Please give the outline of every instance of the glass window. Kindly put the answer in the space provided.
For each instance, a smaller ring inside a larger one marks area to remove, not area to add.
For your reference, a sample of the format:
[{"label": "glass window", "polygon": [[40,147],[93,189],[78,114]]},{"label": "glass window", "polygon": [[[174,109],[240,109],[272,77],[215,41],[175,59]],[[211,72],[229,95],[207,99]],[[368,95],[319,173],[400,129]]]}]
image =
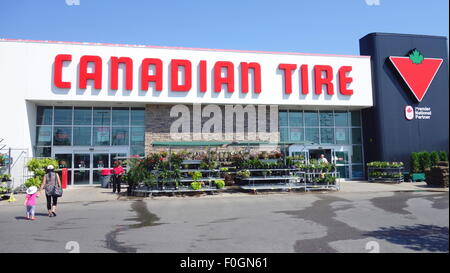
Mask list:
[{"label": "glass window", "polygon": [[364,177],[363,169],[363,165],[352,165],[352,178],[360,178]]},{"label": "glass window", "polygon": [[53,107],[39,106],[37,108],[37,119],[36,124],[39,125],[52,125]]},{"label": "glass window", "polygon": [[93,121],[94,125],[107,126],[111,125],[110,124],[110,109],[108,108],[94,108],[93,111]]},{"label": "glass window", "polygon": [[304,114],[305,126],[318,126],[319,124],[318,117],[318,113],[315,111],[305,111]]},{"label": "glass window", "polygon": [[129,109],[127,108],[113,108],[112,113],[112,125],[115,126],[121,126],[119,125],[125,126],[123,125],[128,126],[129,124]]},{"label": "glass window", "polygon": [[54,124],[57,125],[71,125],[72,123],[72,107],[55,107],[54,112]]},{"label": "glass window", "polygon": [[64,146],[70,146],[71,144],[71,140],[72,128],[70,127],[54,127],[54,131],[53,134],[54,138],[53,141],[53,145]]},{"label": "glass window", "polygon": [[109,154],[105,153],[107,154],[94,153],[96,154],[93,154],[93,168],[108,168],[109,158]]},{"label": "glass window", "polygon": [[340,178],[349,178],[349,166],[337,166],[336,168],[339,174],[340,174]]},{"label": "glass window", "polygon": [[289,126],[303,127],[303,116],[302,112],[298,111],[289,111],[288,115],[289,117]]},{"label": "glass window", "polygon": [[363,155],[362,154],[362,147],[358,145],[354,145],[352,148],[352,163],[360,163],[364,162],[362,160]]},{"label": "glass window", "polygon": [[125,157],[128,155],[121,153],[116,153],[114,154],[110,154],[110,164],[111,168],[114,167],[116,162],[121,163],[122,166],[125,167],[126,161],[124,158]]},{"label": "glass window", "polygon": [[303,141],[303,128],[290,128],[290,141]]},{"label": "glass window", "polygon": [[322,111],[318,114],[320,114],[320,126],[334,126],[333,117],[333,112],[331,111]]},{"label": "glass window", "polygon": [[361,126],[360,113],[360,111],[353,111],[349,112],[351,113],[351,126]]},{"label": "glass window", "polygon": [[128,145],[129,143],[128,139],[129,139],[128,135],[129,131],[129,128],[127,127],[113,127],[112,130],[112,145]]},{"label": "glass window", "polygon": [[74,179],[73,184],[76,185],[82,185],[89,184],[89,180],[90,174],[89,170],[78,170],[74,171]]},{"label": "glass window", "polygon": [[288,115],[287,111],[280,111],[279,114],[279,126],[288,126]]},{"label": "glass window", "polygon": [[91,125],[92,123],[92,109],[87,107],[75,107],[74,110],[74,125]]},{"label": "glass window", "polygon": [[110,127],[94,127],[93,130],[93,145],[96,146],[109,146],[110,144]]},{"label": "glass window", "polygon": [[333,128],[321,128],[320,132],[321,138],[321,143],[324,144],[333,144],[334,142],[334,135]]},{"label": "glass window", "polygon": [[90,154],[74,154],[74,168],[81,169],[90,168]]},{"label": "glass window", "polygon": [[280,131],[280,141],[287,141],[289,140],[288,135],[288,128],[281,128]]},{"label": "glass window", "polygon": [[359,128],[353,128],[351,129],[352,131],[352,144],[362,144],[361,131],[361,129]]},{"label": "glass window", "polygon": [[51,145],[52,131],[52,127],[50,126],[37,126],[37,138],[36,145],[39,146],[49,146]]},{"label": "glass window", "polygon": [[305,128],[305,141],[311,142],[317,144],[319,143],[319,128]]},{"label": "glass window", "polygon": [[73,132],[74,137],[73,138],[73,145],[80,146],[90,146],[91,144],[91,127],[74,127]]},{"label": "glass window", "polygon": [[59,169],[60,168],[72,168],[72,154],[55,154],[55,158],[58,162]]},{"label": "glass window", "polygon": [[36,155],[34,156],[39,157],[51,157],[51,147],[36,147]]},{"label": "glass window", "polygon": [[133,155],[145,156],[145,152],[144,148],[146,147],[143,146],[131,146],[130,152],[132,156]]},{"label": "glass window", "polygon": [[347,111],[336,111],[334,112],[335,120],[335,126],[338,127],[348,127],[348,116],[349,116]]},{"label": "glass window", "polygon": [[335,155],[336,164],[347,164],[349,163],[348,152],[338,151],[337,152],[336,150]]},{"label": "glass window", "polygon": [[136,126],[145,126],[145,109],[141,108],[132,108],[131,113],[131,125]]},{"label": "glass window", "polygon": [[335,130],[336,144],[349,144],[349,132],[348,128],[336,128]]},{"label": "glass window", "polygon": [[143,127],[132,127],[131,130],[131,145],[139,145],[144,146],[145,140],[145,128]]}]

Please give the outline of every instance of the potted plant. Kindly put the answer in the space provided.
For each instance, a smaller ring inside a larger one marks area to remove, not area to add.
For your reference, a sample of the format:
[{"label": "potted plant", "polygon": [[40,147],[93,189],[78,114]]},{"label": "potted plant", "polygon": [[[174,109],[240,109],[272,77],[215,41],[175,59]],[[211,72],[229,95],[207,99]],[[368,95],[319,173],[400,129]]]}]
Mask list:
[{"label": "potted plant", "polygon": [[221,189],[224,188],[225,184],[224,180],[215,180],[214,183],[217,189]]},{"label": "potted plant", "polygon": [[143,182],[146,187],[150,190],[152,190],[156,189],[157,181],[157,176],[153,173],[149,173]]},{"label": "potted plant", "polygon": [[200,190],[202,188],[202,184],[199,182],[191,182],[190,187],[194,190]]},{"label": "potted plant", "polygon": [[193,171],[195,172],[191,172],[189,173],[191,177],[194,182],[199,182],[199,181],[202,177],[202,173],[199,171]]},{"label": "potted plant", "polygon": [[161,182],[161,189],[164,190],[166,189],[165,185],[168,180],[170,176],[169,171],[167,170],[161,170],[160,172],[159,170],[158,176]]},{"label": "potted plant", "polygon": [[242,171],[238,171],[237,174],[238,176],[242,178],[246,178],[250,177],[250,171],[248,170],[240,170]]}]

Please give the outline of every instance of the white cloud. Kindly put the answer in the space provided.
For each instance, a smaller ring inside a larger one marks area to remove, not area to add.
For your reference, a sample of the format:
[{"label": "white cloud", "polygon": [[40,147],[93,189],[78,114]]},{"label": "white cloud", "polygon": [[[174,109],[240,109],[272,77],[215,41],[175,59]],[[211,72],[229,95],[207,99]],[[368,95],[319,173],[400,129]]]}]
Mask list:
[{"label": "white cloud", "polygon": [[366,4],[370,6],[379,6],[380,4],[380,0],[365,0]]}]

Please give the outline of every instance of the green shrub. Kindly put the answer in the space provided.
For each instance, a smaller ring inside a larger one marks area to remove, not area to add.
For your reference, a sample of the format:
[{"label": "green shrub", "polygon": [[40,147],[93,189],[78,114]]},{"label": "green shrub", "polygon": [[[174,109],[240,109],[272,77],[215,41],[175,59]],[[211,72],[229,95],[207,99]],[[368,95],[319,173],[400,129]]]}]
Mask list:
[{"label": "green shrub", "polygon": [[202,173],[198,171],[194,171],[196,172],[192,172],[188,173],[190,174],[192,179],[195,181],[197,181],[201,179],[202,177]]},{"label": "green shrub", "polygon": [[218,189],[224,188],[225,184],[224,180],[215,180],[214,183]]},{"label": "green shrub", "polygon": [[33,177],[28,179],[27,179],[25,183],[24,183],[27,188],[33,186],[35,186],[39,188],[41,185],[42,181],[43,180],[37,177]]},{"label": "green shrub", "polygon": [[432,152],[431,152],[430,156],[431,162],[431,166],[437,166],[437,164],[440,160],[439,157],[439,153],[435,151],[434,151]]},{"label": "green shrub", "polygon": [[0,174],[0,182],[4,181],[8,181],[11,180],[11,175],[7,174]]},{"label": "green shrub", "polygon": [[419,155],[420,167],[421,171],[425,171],[427,169],[431,168],[431,157],[429,152],[423,151],[425,152],[420,152]]},{"label": "green shrub", "polygon": [[200,190],[202,187],[202,183],[200,182],[192,182],[190,185],[191,188],[195,190]]},{"label": "green shrub", "polygon": [[123,180],[127,182],[127,184],[131,187],[133,187],[144,181],[149,174],[142,160],[133,158],[134,159],[128,159],[127,162],[129,168],[125,175],[123,176]]},{"label": "green shrub", "polygon": [[422,171],[421,169],[419,153],[415,152],[412,152],[414,153],[411,153],[411,158],[410,165],[412,174],[413,173],[420,173]]},{"label": "green shrub", "polygon": [[156,185],[157,181],[157,176],[155,174],[151,173],[149,173],[145,179],[143,181],[144,184],[149,187],[154,187],[152,186]]},{"label": "green shrub", "polygon": [[439,160],[442,161],[448,161],[448,156],[446,152],[444,151],[440,151],[439,154]]},{"label": "green shrub", "polygon": [[29,161],[28,161],[26,166],[30,172],[33,172],[33,177],[29,179],[25,182],[25,186],[29,187],[30,186],[35,186],[40,187],[41,183],[42,183],[42,179],[46,172],[46,167],[49,165],[53,165],[55,169],[55,171],[58,171],[58,164],[57,160],[50,158],[34,158]]}]

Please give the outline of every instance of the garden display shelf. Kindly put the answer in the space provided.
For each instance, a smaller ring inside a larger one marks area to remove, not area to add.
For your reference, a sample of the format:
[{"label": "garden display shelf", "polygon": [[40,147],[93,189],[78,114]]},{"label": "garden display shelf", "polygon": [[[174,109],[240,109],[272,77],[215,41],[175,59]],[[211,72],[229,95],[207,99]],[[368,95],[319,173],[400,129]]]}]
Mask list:
[{"label": "garden display shelf", "polygon": [[[314,190],[330,190],[328,189],[340,190],[340,173],[336,171],[332,172],[305,172],[305,176],[304,185],[307,191]],[[317,179],[324,175],[328,175],[333,177],[335,178],[335,182],[334,183],[326,182],[313,182]]]},{"label": "garden display shelf", "polygon": [[[334,183],[327,182],[319,183],[313,183],[314,178],[323,175],[330,175],[337,178],[339,176],[337,172],[306,172],[300,169],[280,168],[282,169],[247,169],[252,174],[248,177],[240,177],[241,182],[248,182],[244,185],[240,185],[240,188],[244,190],[251,190],[256,192],[258,190],[281,190],[302,189],[306,191],[315,190],[327,190],[332,189],[339,190],[340,186],[339,179],[335,179]],[[266,173],[271,172],[276,172],[279,174],[260,175],[264,172]]]},{"label": "garden display shelf", "polygon": [[[177,193],[200,192],[206,192],[213,193],[222,189],[219,189],[213,185],[213,180],[221,180],[220,175],[220,169],[211,169],[207,170],[190,167],[187,169],[179,169],[180,173],[185,177],[178,179],[165,179],[167,180],[158,179],[153,187],[142,185],[137,188],[132,190],[132,195],[139,195],[148,196],[153,194],[162,193],[170,193],[172,194]],[[199,166],[202,160],[184,160],[181,165]],[[192,172],[200,172],[206,176],[195,180],[186,175]],[[197,190],[190,187],[191,182],[201,182],[205,183],[205,186]],[[161,171],[153,171],[154,174],[157,174]]]},{"label": "garden display shelf", "polygon": [[403,167],[396,167],[398,168],[391,167],[385,168],[387,167],[368,167],[368,181],[371,182],[382,182],[399,183],[404,182],[404,176]]}]

